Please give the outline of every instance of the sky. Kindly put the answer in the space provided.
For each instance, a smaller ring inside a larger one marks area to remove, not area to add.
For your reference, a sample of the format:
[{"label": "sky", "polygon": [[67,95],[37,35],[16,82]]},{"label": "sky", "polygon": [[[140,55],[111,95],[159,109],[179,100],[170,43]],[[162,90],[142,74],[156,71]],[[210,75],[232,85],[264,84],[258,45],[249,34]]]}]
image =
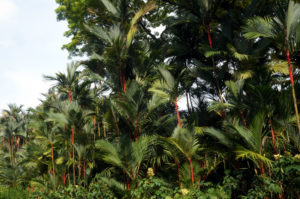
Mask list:
[{"label": "sky", "polygon": [[[44,80],[43,75],[54,75],[58,72],[65,72],[67,64],[71,62],[68,58],[68,52],[65,50],[61,50],[62,45],[68,43],[69,39],[63,36],[64,32],[68,29],[65,21],[57,22],[56,17],[55,10],[58,6],[54,0],[0,0],[0,115],[3,109],[7,109],[7,105],[13,103],[19,105],[23,105],[25,109],[31,107],[35,107],[40,104],[40,99],[43,99],[42,93],[46,93],[54,82],[49,82]],[[186,104],[184,99],[179,101],[179,108],[185,109]],[[161,32],[162,27],[155,31]]]},{"label": "sky", "polygon": [[0,111],[7,108],[7,104],[14,103],[19,105],[23,104],[25,108],[38,106],[40,102],[39,99],[43,98],[41,93],[46,93],[48,89],[54,82],[48,82],[43,79],[43,75],[54,75],[57,71],[65,72],[67,63],[72,62],[68,58],[68,52],[61,50],[62,45],[70,40],[62,35],[67,29],[67,22],[58,22],[54,11],[57,6],[54,0],[0,0]]}]

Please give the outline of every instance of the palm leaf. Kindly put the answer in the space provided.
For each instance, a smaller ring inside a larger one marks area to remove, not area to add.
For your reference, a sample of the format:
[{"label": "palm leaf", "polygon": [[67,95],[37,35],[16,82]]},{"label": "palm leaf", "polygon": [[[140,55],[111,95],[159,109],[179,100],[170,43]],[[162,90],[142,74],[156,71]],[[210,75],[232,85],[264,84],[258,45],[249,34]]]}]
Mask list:
[{"label": "palm leaf", "polygon": [[244,147],[239,146],[234,152],[237,154],[236,159],[248,159],[254,162],[258,168],[260,166],[259,164],[260,162],[269,167],[273,166],[272,165],[272,161],[269,159],[263,156],[258,153],[252,151],[244,148]]},{"label": "palm leaf", "polygon": [[119,13],[120,13],[114,5],[108,0],[101,0],[101,1],[108,11],[116,17],[119,17]]},{"label": "palm leaf", "polygon": [[255,39],[259,37],[273,38],[277,37],[276,36],[273,31],[274,28],[273,25],[272,19],[269,17],[264,17],[266,18],[260,17],[256,17],[247,21],[246,26],[243,27],[244,37],[246,37],[248,39]]},{"label": "palm leaf", "polygon": [[148,1],[135,15],[132,19],[131,22],[130,28],[127,35],[126,40],[126,47],[128,50],[130,46],[135,35],[137,31],[137,24],[142,17],[146,14],[152,10],[156,8],[156,5],[154,1]]},{"label": "palm leaf", "polygon": [[232,146],[232,143],[224,133],[225,132],[221,132],[221,131],[211,127],[206,127],[208,128],[204,128],[204,132],[217,139],[219,143],[220,143],[229,148]]}]

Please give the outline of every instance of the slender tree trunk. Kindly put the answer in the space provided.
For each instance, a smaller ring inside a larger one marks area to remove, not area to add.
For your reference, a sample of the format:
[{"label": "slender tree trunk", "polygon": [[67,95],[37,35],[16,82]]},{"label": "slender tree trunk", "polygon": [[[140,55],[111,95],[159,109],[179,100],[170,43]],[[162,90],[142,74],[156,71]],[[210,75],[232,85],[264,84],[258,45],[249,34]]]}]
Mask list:
[{"label": "slender tree trunk", "polygon": [[123,65],[121,61],[119,61],[120,72],[121,76],[121,82],[122,88],[124,92],[125,94],[126,92],[126,84],[125,69],[127,67],[122,67],[122,65]]},{"label": "slender tree trunk", "polygon": [[[262,163],[262,162],[259,161],[259,165],[260,167],[261,173],[264,179],[265,173],[264,167]],[[262,144],[260,147],[260,155],[262,155]]]},{"label": "slender tree trunk", "polygon": [[269,118],[270,127],[271,131],[272,137],[273,150],[274,150],[273,152],[275,155],[276,151],[276,145],[275,138],[275,134],[272,123],[270,116]]},{"label": "slender tree trunk", "polygon": [[80,182],[81,172],[81,160],[79,159],[78,172],[78,182]]},{"label": "slender tree trunk", "polygon": [[75,151],[73,146],[73,182],[75,186],[76,184],[76,176],[75,163]]},{"label": "slender tree trunk", "polygon": [[[219,97],[222,104],[223,104],[223,99],[221,90],[219,84],[218,80],[215,73],[216,73],[216,67],[215,62],[213,57],[212,56],[213,70],[213,74],[215,81],[218,92]],[[207,23],[206,28],[206,32],[207,30],[209,44],[210,48],[213,48],[212,39],[210,29],[210,23]]]},{"label": "slender tree trunk", "polygon": [[63,178],[64,187],[65,185],[66,187],[66,181],[67,175],[65,171]]},{"label": "slender tree trunk", "polygon": [[75,151],[74,147],[75,137],[74,133],[75,135],[75,130],[73,126],[72,129],[72,145],[73,159],[73,182],[75,186],[76,182],[76,178],[75,163]]},{"label": "slender tree trunk", "polygon": [[259,163],[260,167],[261,173],[264,179],[265,175],[265,172],[263,164],[261,162]]},{"label": "slender tree trunk", "polygon": [[[96,124],[97,122],[97,126],[98,136],[100,139],[100,123],[98,122],[97,121],[94,117],[95,123]],[[96,110],[96,114],[99,115],[99,107],[97,103]],[[96,117],[96,116],[95,115],[95,117]]]},{"label": "slender tree trunk", "polygon": [[247,125],[243,111],[240,111],[241,117],[242,118],[244,127],[247,129]]},{"label": "slender tree trunk", "polygon": [[126,92],[126,80],[125,73],[122,69],[122,80],[123,90],[125,94]]},{"label": "slender tree trunk", "polygon": [[54,184],[54,190],[56,190],[56,179],[55,174],[54,159],[54,153],[53,146],[53,142],[51,142],[51,150],[52,164],[53,170]]},{"label": "slender tree trunk", "polygon": [[[300,122],[298,112],[297,102],[295,90],[294,85],[294,81],[291,81],[292,89],[292,93],[294,105],[296,117],[298,129],[299,134],[300,132]],[[290,66],[289,67],[290,73],[290,77],[294,77],[292,75],[292,70]]]},{"label": "slender tree trunk", "polygon": [[191,173],[192,183],[194,183],[194,179],[193,166],[191,158],[188,158],[188,159],[190,166]]},{"label": "slender tree trunk", "polygon": [[178,122],[178,126],[181,127],[181,123],[180,116],[177,103],[177,97],[174,102],[175,107],[177,115]]},{"label": "slender tree trunk", "polygon": [[289,73],[290,79],[292,90],[293,101],[295,110],[296,117],[298,129],[298,133],[300,134],[300,122],[298,113],[298,109],[296,95],[294,85],[293,72],[291,62],[289,48],[289,44],[288,40],[287,29],[285,31],[285,36],[286,36],[285,40],[286,46],[286,57],[287,57]]},{"label": "slender tree trunk", "polygon": [[[97,125],[98,133],[98,134],[99,139],[101,135],[100,130],[100,123],[98,121]],[[106,138],[106,135],[105,136]]]},{"label": "slender tree trunk", "polygon": [[69,88],[68,93],[68,99],[70,103],[72,100],[71,94],[71,90]]},{"label": "slender tree trunk", "polygon": [[127,183],[127,190],[130,190],[130,181],[128,175],[126,175]]},{"label": "slender tree trunk", "polygon": [[[95,115],[93,120],[94,126],[95,129],[96,127],[96,115]],[[96,133],[94,131],[94,143],[96,139]]]}]

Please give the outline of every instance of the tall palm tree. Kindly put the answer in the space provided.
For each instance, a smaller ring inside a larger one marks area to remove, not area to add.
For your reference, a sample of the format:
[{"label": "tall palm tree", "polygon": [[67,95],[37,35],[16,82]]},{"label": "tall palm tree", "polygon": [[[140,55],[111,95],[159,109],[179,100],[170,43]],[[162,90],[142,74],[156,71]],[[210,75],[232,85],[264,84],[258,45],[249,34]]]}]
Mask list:
[{"label": "tall palm tree", "polygon": [[160,98],[156,95],[153,95],[152,98],[147,101],[146,99],[147,95],[147,89],[148,85],[146,83],[142,84],[132,79],[129,84],[126,94],[122,95],[114,96],[111,97],[111,103],[113,107],[119,114],[129,127],[130,131],[132,131],[132,135],[137,142],[139,136],[143,131],[147,131],[147,129],[152,129],[152,125],[157,115],[154,111],[161,105],[167,102],[167,101]]},{"label": "tall palm tree", "polygon": [[[116,6],[108,0],[102,0],[102,2],[106,8],[109,13],[113,16],[114,21],[116,25],[112,26],[108,31],[99,26],[95,26],[91,27],[86,26],[87,29],[105,43],[106,47],[102,55],[93,54],[92,59],[96,59],[103,63],[102,66],[111,73],[110,74],[115,81],[112,82],[120,82],[123,92],[126,93],[126,71],[130,71],[132,74],[132,69],[127,68],[130,66],[129,61],[129,56],[135,56],[130,54],[130,49],[131,47],[138,29],[138,24],[142,17],[152,10],[156,8],[156,5],[154,1],[149,1],[142,6],[133,16],[128,8],[130,1],[123,1],[119,2]],[[127,19],[131,19],[129,24]]]},{"label": "tall palm tree", "polygon": [[198,151],[200,147],[198,140],[194,131],[191,131],[185,128],[183,128],[177,127],[174,131],[170,138],[166,138],[164,139],[166,143],[164,145],[173,155],[178,153],[181,154],[187,159],[190,166],[190,170],[192,183],[194,183],[194,175],[192,158]]},{"label": "tall palm tree", "polygon": [[[177,116],[178,124],[179,127],[181,127],[181,122],[180,115],[178,107],[178,99],[177,99],[180,92],[179,87],[179,80],[175,80],[172,74],[167,70],[161,67],[159,67],[159,70],[162,77],[162,79],[159,79],[154,82],[149,90],[149,91],[154,93],[161,97],[163,99],[167,99],[173,103],[174,103]],[[184,72],[183,70],[181,74]],[[181,76],[180,74],[179,78]]]},{"label": "tall palm tree", "polygon": [[237,159],[247,159],[251,160],[254,164],[260,168],[263,176],[265,175],[264,167],[263,165],[270,167],[271,162],[268,158],[264,156],[264,152],[263,149],[265,132],[263,128],[265,124],[264,119],[266,115],[262,110],[261,112],[257,112],[249,124],[249,128],[245,128],[239,124],[239,120],[234,118],[225,120],[223,126],[222,130],[210,127],[205,128],[204,132],[218,140],[219,143],[227,148],[227,150],[231,151]]},{"label": "tall palm tree", "polygon": [[300,33],[299,29],[300,21],[300,4],[290,0],[288,5],[284,2],[280,2],[281,4],[277,5],[279,9],[275,9],[275,16],[262,18],[263,17],[256,17],[252,19],[248,20],[247,24],[244,28],[244,36],[249,39],[264,38],[271,39],[286,56],[288,63],[289,74],[291,85],[295,111],[296,115],[297,124],[299,133],[300,133],[300,122],[298,113],[298,109],[296,95],[294,85],[293,68],[292,70],[291,58],[292,54],[296,51],[299,46],[300,38]]},{"label": "tall palm tree", "polygon": [[57,72],[55,76],[45,76],[43,77],[47,80],[54,81],[57,83],[52,87],[59,89],[57,90],[62,93],[66,93],[68,97],[68,101],[71,102],[72,100],[72,93],[74,93],[77,86],[79,85],[80,75],[79,71],[77,70],[80,65],[80,63],[78,62],[76,63],[74,62],[67,66],[67,74],[61,73],[63,72],[58,73]]},{"label": "tall palm tree", "polygon": [[150,152],[150,145],[154,145],[155,141],[154,137],[142,135],[136,142],[131,141],[127,136],[122,136],[119,142],[114,142],[112,143],[106,140],[99,140],[96,142],[96,146],[101,152],[102,159],[107,163],[117,168],[122,170],[122,171],[126,176],[127,180],[126,181],[128,191],[130,188],[130,180],[134,182],[138,178],[141,167],[143,162],[149,158]]},{"label": "tall palm tree", "polygon": [[73,175],[73,182],[75,185],[76,181],[76,169],[75,164],[76,166],[75,157],[75,142],[79,142],[75,138],[75,136],[81,132],[86,123],[90,121],[89,114],[90,116],[90,112],[85,110],[82,110],[79,105],[76,101],[72,101],[71,103],[61,102],[63,103],[57,103],[54,107],[55,112],[53,111],[48,113],[48,118],[47,116],[46,121],[51,122],[53,122],[54,126],[63,138],[67,143],[71,143],[72,153]]}]

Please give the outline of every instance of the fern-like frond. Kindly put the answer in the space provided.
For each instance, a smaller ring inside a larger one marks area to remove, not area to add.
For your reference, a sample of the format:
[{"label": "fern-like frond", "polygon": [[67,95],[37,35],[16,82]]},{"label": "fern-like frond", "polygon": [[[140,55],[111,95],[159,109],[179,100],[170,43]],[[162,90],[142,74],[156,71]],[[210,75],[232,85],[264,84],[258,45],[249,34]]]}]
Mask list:
[{"label": "fern-like frond", "polygon": [[272,20],[270,17],[254,17],[256,18],[249,19],[246,24],[247,25],[243,27],[244,37],[246,37],[248,39],[255,39],[259,37],[274,38],[276,37],[276,35],[273,30],[274,28]]}]

